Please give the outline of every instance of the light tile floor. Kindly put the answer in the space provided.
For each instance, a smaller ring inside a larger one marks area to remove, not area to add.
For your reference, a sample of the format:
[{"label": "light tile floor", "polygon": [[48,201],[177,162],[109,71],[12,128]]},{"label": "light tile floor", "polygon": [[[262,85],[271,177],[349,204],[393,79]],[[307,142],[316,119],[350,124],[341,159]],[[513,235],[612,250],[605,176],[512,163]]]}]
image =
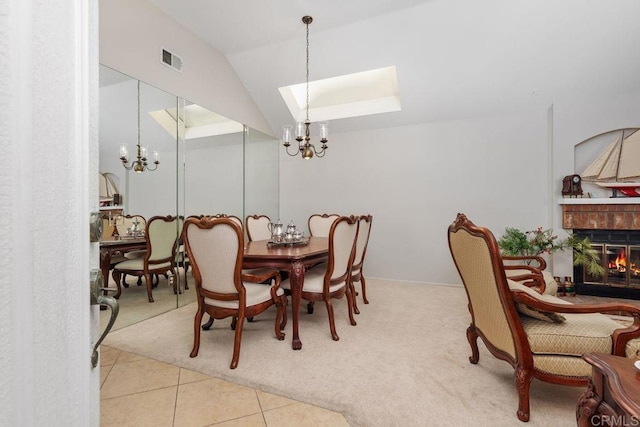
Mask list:
[{"label": "light tile floor", "polygon": [[106,346],[101,346],[101,426],[135,427],[186,426],[202,427],[207,426],[278,426],[349,426],[341,414],[324,409],[232,383]]}]

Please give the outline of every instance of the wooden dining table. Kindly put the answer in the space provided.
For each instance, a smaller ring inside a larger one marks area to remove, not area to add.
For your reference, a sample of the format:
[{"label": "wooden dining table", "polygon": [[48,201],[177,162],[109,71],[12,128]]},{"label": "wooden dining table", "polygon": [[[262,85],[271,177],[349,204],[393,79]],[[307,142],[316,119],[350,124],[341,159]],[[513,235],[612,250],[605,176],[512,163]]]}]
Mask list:
[{"label": "wooden dining table", "polygon": [[[144,236],[140,237],[127,237],[121,238],[118,236],[114,236],[100,241],[100,266],[103,277],[104,285],[105,289],[109,287],[109,274],[111,263],[112,255],[117,252],[121,253],[125,253],[129,251],[145,249],[146,247],[146,239]],[[114,298],[118,299],[120,297],[122,290],[119,284]]]},{"label": "wooden dining table", "polygon": [[292,349],[299,350],[303,347],[298,332],[299,312],[305,273],[307,268],[328,259],[329,247],[328,237],[310,237],[308,243],[303,245],[291,245],[277,246],[269,245],[268,240],[253,241],[246,244],[243,260],[243,268],[272,268],[288,272],[291,286],[293,336],[292,341]]}]

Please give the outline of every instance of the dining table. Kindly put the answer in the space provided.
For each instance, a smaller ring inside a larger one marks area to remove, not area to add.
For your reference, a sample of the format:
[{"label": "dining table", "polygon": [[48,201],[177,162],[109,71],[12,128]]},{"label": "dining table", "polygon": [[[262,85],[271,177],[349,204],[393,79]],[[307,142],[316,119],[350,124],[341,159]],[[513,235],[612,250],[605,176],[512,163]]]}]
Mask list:
[{"label": "dining table", "polygon": [[[104,288],[109,288],[109,273],[111,266],[111,260],[114,253],[119,253],[123,254],[129,251],[145,249],[146,247],[146,239],[143,235],[138,237],[120,236],[115,235],[100,241],[100,266],[103,277],[104,284]],[[114,298],[118,299],[120,296],[122,291],[121,286],[117,283],[117,289]]]},{"label": "dining table", "polygon": [[292,346],[293,350],[299,350],[303,347],[299,335],[298,325],[299,321],[299,312],[305,273],[307,268],[327,260],[329,251],[329,239],[325,237],[316,237],[310,236],[307,241],[285,244],[273,244],[266,240],[251,241],[245,245],[243,260],[243,268],[272,268],[288,272],[290,282],[292,305],[292,327],[293,331]]}]

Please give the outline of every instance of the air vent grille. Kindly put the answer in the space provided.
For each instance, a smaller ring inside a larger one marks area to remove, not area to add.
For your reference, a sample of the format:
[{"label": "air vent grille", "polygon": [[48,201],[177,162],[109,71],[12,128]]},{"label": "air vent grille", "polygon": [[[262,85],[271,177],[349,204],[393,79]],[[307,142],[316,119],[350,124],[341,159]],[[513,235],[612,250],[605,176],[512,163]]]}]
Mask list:
[{"label": "air vent grille", "polygon": [[170,52],[163,48],[161,50],[161,62],[166,65],[177,71],[182,72],[182,58]]}]

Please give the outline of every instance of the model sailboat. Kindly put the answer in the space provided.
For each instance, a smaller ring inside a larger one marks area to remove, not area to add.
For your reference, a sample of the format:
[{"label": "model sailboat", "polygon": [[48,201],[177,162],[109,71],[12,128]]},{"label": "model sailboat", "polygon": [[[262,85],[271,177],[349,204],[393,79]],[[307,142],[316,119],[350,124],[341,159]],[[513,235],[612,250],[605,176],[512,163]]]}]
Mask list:
[{"label": "model sailboat", "polygon": [[620,131],[616,138],[595,161],[586,168],[581,175],[582,179],[587,182],[594,182],[599,186],[612,189],[615,196],[618,191],[627,196],[636,197],[640,197],[640,145],[640,132],[636,129],[625,129]]}]

